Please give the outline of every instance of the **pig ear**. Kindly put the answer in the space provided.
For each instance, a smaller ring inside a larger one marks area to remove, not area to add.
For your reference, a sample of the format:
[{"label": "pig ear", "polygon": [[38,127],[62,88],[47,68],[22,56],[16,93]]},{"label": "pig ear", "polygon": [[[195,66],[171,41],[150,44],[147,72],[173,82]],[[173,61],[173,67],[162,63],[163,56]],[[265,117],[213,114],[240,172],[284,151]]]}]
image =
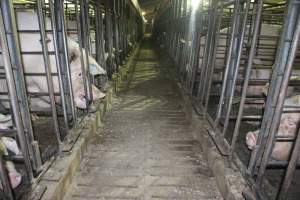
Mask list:
[{"label": "pig ear", "polygon": [[101,92],[98,88],[93,85],[92,86],[93,99],[95,99],[93,100],[102,99],[106,96],[106,94]]}]

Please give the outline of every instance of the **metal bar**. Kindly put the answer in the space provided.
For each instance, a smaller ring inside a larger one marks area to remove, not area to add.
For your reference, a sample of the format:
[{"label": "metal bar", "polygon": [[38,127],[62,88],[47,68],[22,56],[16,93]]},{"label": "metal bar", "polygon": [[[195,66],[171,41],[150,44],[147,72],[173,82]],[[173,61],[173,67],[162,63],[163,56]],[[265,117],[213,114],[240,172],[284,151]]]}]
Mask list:
[{"label": "metal bar", "polygon": [[[20,106],[18,101],[18,97],[16,89],[16,82],[15,82],[12,68],[13,68],[10,58],[9,50],[8,41],[6,37],[7,35],[5,34],[13,34],[13,32],[10,32],[6,33],[3,17],[3,10],[6,6],[8,4],[4,5],[1,3],[10,3],[5,1],[1,1],[0,18],[0,33],[1,37],[0,38],[2,46],[2,53],[5,70],[7,78],[7,84],[12,107],[13,117],[14,115],[14,120],[17,131],[18,138],[20,145],[23,157],[24,157],[26,165],[26,169],[27,175],[30,181],[34,180],[33,179],[33,174],[30,156],[27,142],[22,121],[20,114],[21,113]],[[10,42],[14,42],[13,35],[11,39],[10,37]],[[11,16],[7,16],[5,17],[9,17]],[[4,13],[7,14],[9,13]]]},{"label": "metal bar", "polygon": [[53,0],[50,0],[49,3],[49,7],[50,13],[51,23],[53,38],[53,42],[55,54],[55,58],[59,84],[61,101],[63,113],[64,122],[65,126],[69,129],[68,115],[66,103],[65,89],[63,86],[63,76],[65,75],[62,71],[60,66],[59,51],[59,47],[57,43],[58,39],[56,23],[55,22],[54,5]]},{"label": "metal bar", "polygon": [[[211,70],[209,75],[207,79],[208,84],[207,88],[204,89],[205,92],[206,90],[206,94],[204,106],[204,111],[202,112],[206,113],[208,109],[208,107],[210,96],[211,86],[212,88],[213,75],[216,63],[215,62],[217,50],[217,47],[219,39],[220,29],[222,20],[221,17],[223,14],[223,2],[221,2],[221,8],[220,6],[221,11],[220,15],[215,23],[217,24],[216,33],[216,35],[214,39],[213,37],[214,47],[211,49],[212,53],[212,54],[208,64],[211,65]],[[215,11],[218,12],[218,11],[219,10]]]},{"label": "metal bar", "polygon": [[87,92],[88,98],[85,99],[87,99],[91,102],[93,101],[92,88],[91,82],[91,78],[89,64],[89,56],[91,55],[90,48],[89,35],[90,37],[90,29],[89,10],[89,0],[80,0],[81,4],[80,5],[81,9],[82,25],[81,29],[82,31],[84,41],[83,44],[83,48],[85,48],[86,54],[85,53],[86,59],[86,68]]},{"label": "metal bar", "polygon": [[[89,68],[88,62],[85,61],[85,59],[89,59],[84,56],[88,55],[87,49],[85,49],[85,54],[83,48],[83,47],[87,47],[85,46],[86,38],[85,39],[86,35],[84,32],[84,28],[82,26],[84,18],[84,13],[83,4],[82,0],[79,0],[80,2],[80,4],[78,8],[78,0],[77,0],[75,2],[75,9],[77,24],[78,36],[78,40],[80,52],[81,56],[80,57],[81,66],[82,76],[84,86],[84,90],[86,101],[86,109],[88,112],[89,108],[89,104],[90,104],[87,97],[89,97],[88,84],[89,84],[86,76],[87,74],[87,73],[86,69]],[[79,13],[79,9],[80,7],[80,15]]]},{"label": "metal bar", "polygon": [[[227,80],[229,75],[229,70],[231,62],[231,57],[233,52],[234,40],[235,30],[237,25],[237,21],[239,6],[239,0],[236,0],[236,2],[234,8],[233,22],[232,24],[230,41],[229,50],[227,54],[226,69],[225,67],[224,78],[222,79]],[[216,114],[215,125],[217,125],[218,124],[221,117],[225,95],[227,85],[227,81],[224,81],[223,85],[222,86],[221,94],[217,110]]]},{"label": "metal bar", "polygon": [[235,148],[236,143],[239,132],[245,104],[247,94],[247,90],[249,83],[251,71],[253,65],[253,61],[256,47],[256,44],[258,40],[259,29],[263,8],[263,0],[259,0],[257,3],[257,16],[255,20],[254,31],[249,54],[249,58],[247,62],[247,65],[243,87],[239,109],[236,122],[235,121],[235,126],[232,138],[231,147],[231,155],[232,155]]},{"label": "metal bar", "polygon": [[59,129],[55,100],[54,89],[53,81],[51,73],[51,68],[48,51],[46,39],[45,25],[43,9],[43,4],[42,0],[37,0],[38,19],[39,23],[40,32],[41,38],[41,42],[45,67],[46,74],[47,80],[47,84],[49,93],[50,103],[50,107],[52,111],[53,125],[56,138],[58,145],[58,154],[61,154],[62,150],[62,144],[61,137]]},{"label": "metal bar", "polygon": [[241,35],[239,39],[239,46],[237,50],[238,51],[236,60],[234,61],[236,62],[234,68],[232,84],[229,85],[230,90],[228,95],[229,97],[229,101],[227,105],[227,109],[225,115],[225,120],[223,128],[223,133],[221,134],[225,135],[228,127],[229,121],[229,116],[231,111],[233,98],[236,84],[238,72],[238,69],[240,64],[242,52],[244,41],[245,32],[247,24],[248,16],[250,5],[250,0],[247,0],[246,3],[246,8],[245,12],[242,26]]},{"label": "metal bar", "polygon": [[61,67],[63,67],[63,70],[66,74],[64,82],[64,86],[69,90],[69,104],[72,117],[74,122],[76,123],[77,121],[77,115],[75,110],[76,110],[74,102],[74,94],[73,94],[71,77],[70,66],[68,58],[69,58],[68,49],[67,35],[65,26],[65,22],[64,15],[65,17],[64,10],[64,0],[54,0],[55,14],[55,20],[57,28],[58,34],[58,43],[60,46],[60,51]]}]

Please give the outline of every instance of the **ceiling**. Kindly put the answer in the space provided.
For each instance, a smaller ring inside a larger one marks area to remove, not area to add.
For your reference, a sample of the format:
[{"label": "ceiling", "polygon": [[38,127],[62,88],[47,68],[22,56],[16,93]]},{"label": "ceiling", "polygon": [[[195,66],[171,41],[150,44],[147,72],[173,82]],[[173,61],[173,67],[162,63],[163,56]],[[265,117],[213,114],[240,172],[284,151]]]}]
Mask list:
[{"label": "ceiling", "polygon": [[138,0],[141,8],[145,14],[144,16],[147,21],[150,22],[154,16],[156,6],[158,6],[160,1],[161,0]]}]

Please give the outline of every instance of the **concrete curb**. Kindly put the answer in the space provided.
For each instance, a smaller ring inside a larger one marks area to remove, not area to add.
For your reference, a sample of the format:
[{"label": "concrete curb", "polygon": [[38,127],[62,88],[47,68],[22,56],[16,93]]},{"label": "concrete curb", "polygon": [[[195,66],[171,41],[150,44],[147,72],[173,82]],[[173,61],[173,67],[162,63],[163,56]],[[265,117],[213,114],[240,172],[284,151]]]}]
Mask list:
[{"label": "concrete curb", "polygon": [[201,147],[210,168],[216,179],[219,190],[221,194],[225,200],[244,200],[242,192],[246,186],[246,182],[237,167],[231,162],[229,162],[228,158],[221,155],[208,133],[208,130],[211,129],[209,123],[195,112],[190,98],[184,91],[180,84],[174,82],[174,89],[177,90],[183,100],[183,105],[185,109],[186,115],[190,121],[194,130],[193,134],[196,140],[197,140],[201,143]]}]

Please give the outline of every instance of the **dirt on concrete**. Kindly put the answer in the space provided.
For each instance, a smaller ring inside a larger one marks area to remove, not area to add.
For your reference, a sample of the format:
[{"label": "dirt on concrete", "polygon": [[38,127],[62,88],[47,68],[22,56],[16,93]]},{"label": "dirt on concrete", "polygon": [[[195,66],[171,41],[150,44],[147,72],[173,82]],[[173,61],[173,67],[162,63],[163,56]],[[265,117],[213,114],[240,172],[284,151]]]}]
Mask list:
[{"label": "dirt on concrete", "polygon": [[88,152],[83,160],[71,187],[65,196],[65,200],[89,199],[173,199],[218,200],[222,198],[218,190],[215,179],[212,174],[203,155],[199,142],[193,138],[192,133],[193,129],[185,114],[180,96],[174,89],[170,79],[168,67],[155,52],[149,41],[145,41],[141,47],[141,51],[135,59],[135,65],[132,75],[124,84],[123,90],[114,101],[112,108],[105,118],[104,127],[100,129],[90,143],[88,148]]}]

